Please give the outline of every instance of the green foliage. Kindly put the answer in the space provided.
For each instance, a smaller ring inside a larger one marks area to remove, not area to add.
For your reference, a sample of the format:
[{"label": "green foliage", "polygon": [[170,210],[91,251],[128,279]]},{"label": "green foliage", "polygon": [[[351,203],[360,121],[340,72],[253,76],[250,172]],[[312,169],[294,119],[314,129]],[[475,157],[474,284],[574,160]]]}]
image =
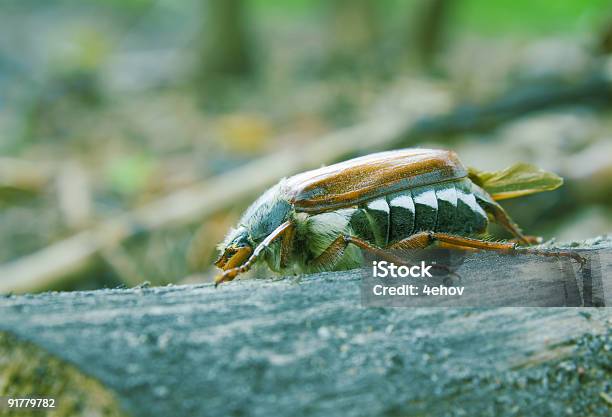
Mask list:
[{"label": "green foliage", "polygon": [[112,161],[107,171],[108,180],[113,190],[121,194],[130,195],[134,194],[143,189],[147,183],[153,171],[154,165],[152,160],[143,155],[136,155],[132,156],[127,156],[119,157]]},{"label": "green foliage", "polygon": [[498,0],[494,1],[478,0],[462,0],[456,8],[456,25],[465,31],[493,34],[498,34],[506,32],[519,33],[523,35],[531,35],[555,32],[570,32],[591,31],[596,23],[609,12],[609,0],[566,0],[562,1],[548,0]]},{"label": "green foliage", "polygon": [[[525,35],[534,35],[555,32],[577,32],[591,30],[609,10],[609,0],[498,0],[494,1],[480,0],[464,0],[455,2],[453,9],[453,23],[458,30],[486,34],[519,33]],[[251,0],[252,7],[260,15],[281,15],[304,16],[323,13],[331,2],[316,0],[272,0]],[[406,15],[418,12],[423,2],[416,1],[408,2],[397,0],[385,0],[378,3],[382,13],[391,20],[399,15]]]}]

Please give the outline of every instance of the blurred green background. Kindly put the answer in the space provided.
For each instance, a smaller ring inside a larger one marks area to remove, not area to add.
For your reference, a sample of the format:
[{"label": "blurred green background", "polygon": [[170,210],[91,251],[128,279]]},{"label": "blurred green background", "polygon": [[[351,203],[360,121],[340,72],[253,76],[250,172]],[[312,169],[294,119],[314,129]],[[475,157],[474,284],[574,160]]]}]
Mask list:
[{"label": "blurred green background", "polygon": [[[214,178],[261,157],[310,144],[331,132],[392,114],[427,109],[430,97],[442,102],[448,111],[463,103],[485,104],[514,90],[578,83],[596,73],[612,74],[612,9],[608,0],[527,1],[441,0],[318,0],[188,0],[177,2],[166,0],[4,0],[0,5],[0,285],[16,276],[30,278],[29,290],[94,288],[136,285],[145,280],[153,284],[211,281],[215,246],[260,189],[210,214],[130,231],[129,238],[110,239],[102,248],[91,249],[91,234],[114,234],[108,222],[153,206],[187,188],[215,185]],[[491,130],[420,138],[413,145],[451,147],[467,164],[483,169],[500,169],[517,161],[530,162],[559,173],[568,180],[563,190],[509,202],[507,207],[528,234],[573,241],[612,231],[612,170],[611,119],[608,105],[577,102],[513,119]],[[59,262],[75,268],[46,268]],[[161,209],[181,210],[169,204]]]}]

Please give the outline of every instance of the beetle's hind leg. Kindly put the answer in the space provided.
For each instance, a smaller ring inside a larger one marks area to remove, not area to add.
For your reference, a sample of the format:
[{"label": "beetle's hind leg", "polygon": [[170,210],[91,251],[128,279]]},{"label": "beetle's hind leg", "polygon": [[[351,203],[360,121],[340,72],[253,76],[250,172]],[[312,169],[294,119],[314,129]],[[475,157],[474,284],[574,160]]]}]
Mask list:
[{"label": "beetle's hind leg", "polygon": [[[398,264],[410,265],[409,263],[389,251],[399,250],[424,249],[436,242],[445,243],[449,246],[458,249],[474,249],[492,251],[509,254],[530,254],[548,257],[566,257],[575,260],[582,266],[587,260],[574,251],[566,250],[550,250],[528,247],[520,247],[516,243],[487,241],[478,239],[438,232],[424,231],[415,234],[407,238],[381,249],[362,239],[348,235],[339,235],[320,255],[310,262],[310,267],[321,270],[331,270],[343,256],[347,247],[351,243],[381,259]],[[449,268],[442,265],[434,265],[435,268],[443,269],[447,273],[455,274]]]},{"label": "beetle's hind leg", "polygon": [[371,244],[364,240],[350,235],[341,234],[319,255],[309,263],[310,267],[321,270],[330,270],[337,264],[344,255],[349,244],[353,244],[362,249],[382,259],[392,262],[401,264],[406,263],[399,258],[388,252]]},{"label": "beetle's hind leg", "polygon": [[541,243],[542,239],[540,237],[525,235],[517,224],[504,209],[504,208],[491,198],[486,201],[482,201],[487,212],[489,212],[493,217],[495,222],[500,225],[514,236],[512,241],[525,245],[532,245]]},{"label": "beetle's hind leg", "polygon": [[500,242],[488,241],[449,234],[436,232],[421,232],[395,244],[397,249],[419,248],[423,248],[435,242],[441,242],[460,249],[476,249],[500,252],[510,254],[529,254],[547,257],[563,257],[570,258],[578,262],[582,266],[587,260],[574,251],[554,249],[550,250],[540,248],[524,247],[519,246],[515,243],[509,242]]},{"label": "beetle's hind leg", "polygon": [[550,257],[560,257],[573,259],[575,261],[579,264],[581,269],[586,263],[588,260],[575,251],[568,250],[552,249],[550,250],[538,248],[524,247],[515,247],[514,253],[521,254],[530,254],[539,256]]},{"label": "beetle's hind leg", "polygon": [[528,236],[524,235],[521,229],[518,225],[509,215],[501,205],[487,192],[475,184],[471,184],[472,191],[476,197],[478,204],[493,218],[494,222],[498,224],[512,234],[517,242],[526,245],[531,245],[541,243],[539,237]]},{"label": "beetle's hind leg", "polygon": [[[342,257],[349,244],[353,244],[363,250],[370,253],[380,259],[400,265],[413,266],[410,263],[390,252],[390,250],[397,249],[405,249],[409,247],[395,247],[391,246],[383,249],[375,246],[364,240],[350,235],[339,235],[320,255],[310,262],[309,266],[316,269],[323,270],[328,270],[332,269]],[[423,237],[427,238],[427,244],[421,242],[419,237],[417,237],[410,248],[414,249],[427,247],[430,243],[426,235]],[[433,269],[441,269],[446,273],[454,274],[449,268],[442,265],[433,265]],[[406,243],[406,240],[402,241]]]}]

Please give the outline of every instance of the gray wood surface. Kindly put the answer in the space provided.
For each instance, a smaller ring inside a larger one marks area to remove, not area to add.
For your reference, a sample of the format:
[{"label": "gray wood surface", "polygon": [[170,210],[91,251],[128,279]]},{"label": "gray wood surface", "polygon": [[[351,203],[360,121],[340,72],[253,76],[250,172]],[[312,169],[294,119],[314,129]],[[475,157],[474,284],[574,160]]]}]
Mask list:
[{"label": "gray wood surface", "polygon": [[[366,308],[361,305],[359,270],[280,280],[245,280],[214,288],[211,284],[0,297],[0,330],[16,335],[77,366],[115,392],[127,411],[135,416],[293,416],[298,415],[325,416],[460,415],[485,415],[497,399],[488,389],[464,389],[485,376],[571,354],[571,342],[587,333],[604,334],[612,322],[612,308]],[[483,276],[513,278],[516,274],[514,257],[502,256],[472,266]],[[537,415],[537,409],[529,406],[519,415]],[[604,249],[609,240],[595,246]]]}]

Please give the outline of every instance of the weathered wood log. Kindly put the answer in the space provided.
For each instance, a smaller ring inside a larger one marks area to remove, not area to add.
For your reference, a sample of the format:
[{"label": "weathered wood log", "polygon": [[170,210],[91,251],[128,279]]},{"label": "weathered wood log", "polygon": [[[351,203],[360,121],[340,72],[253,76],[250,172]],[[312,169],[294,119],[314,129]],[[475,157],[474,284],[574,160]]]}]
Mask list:
[{"label": "weathered wood log", "polygon": [[[19,340],[12,335],[0,332],[0,416],[5,417],[39,417],[46,414],[52,417],[96,416],[103,417],[126,417],[114,394],[96,380],[83,374],[78,368],[50,354],[36,345]],[[62,398],[49,413],[36,409],[8,409],[7,398],[24,398],[24,393],[28,393],[30,397]]]},{"label": "weathered wood log", "polygon": [[[583,398],[591,416],[607,410],[605,382],[611,378],[612,357],[609,338],[578,343],[584,349],[592,349],[588,355],[572,352],[575,341],[585,334],[604,334],[612,325],[612,308],[363,308],[360,295],[361,270],[278,280],[240,280],[215,289],[212,285],[176,286],[0,297],[0,330],[32,344],[69,363],[113,391],[128,414],[138,416],[200,415],[288,416],[489,415],[551,415],[560,407],[578,407]],[[485,263],[469,263],[477,274],[520,283],[523,263],[518,257],[500,256]],[[595,248],[609,250],[612,241],[601,238]],[[609,286],[605,283],[603,299],[609,302]],[[571,383],[562,378],[583,378],[579,384]],[[609,278],[609,258],[602,267]],[[590,357],[588,366],[579,364]]]}]

